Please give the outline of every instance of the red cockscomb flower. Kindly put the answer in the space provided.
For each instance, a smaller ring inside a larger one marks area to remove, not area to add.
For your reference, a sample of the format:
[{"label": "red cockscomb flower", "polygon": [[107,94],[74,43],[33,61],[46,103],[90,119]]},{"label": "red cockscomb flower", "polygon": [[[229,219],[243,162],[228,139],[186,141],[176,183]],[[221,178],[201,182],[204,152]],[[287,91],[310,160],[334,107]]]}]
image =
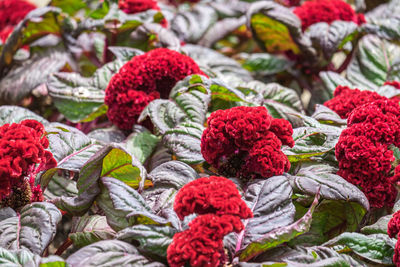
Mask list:
[{"label": "red cockscomb flower", "polygon": [[325,102],[324,105],[336,112],[342,119],[346,119],[349,115],[355,108],[374,101],[379,100],[386,100],[387,98],[380,95],[374,92],[370,91],[361,91],[358,89],[351,89],[346,86],[338,86],[335,90],[334,94],[334,98]]},{"label": "red cockscomb flower", "polygon": [[399,139],[400,133],[400,107],[395,101],[386,99],[387,100],[380,100],[366,104],[357,108],[352,111],[348,119],[348,128],[343,131],[336,146],[335,154],[339,164],[339,169],[338,174],[351,183],[361,187],[362,190],[369,200],[371,206],[377,208],[385,206],[393,206],[397,194],[397,190],[393,185],[393,180],[391,172],[392,168],[392,164],[395,160],[393,151],[388,148],[393,144],[397,147],[400,143]]},{"label": "red cockscomb flower", "polygon": [[400,211],[396,211],[398,212],[394,213],[388,224],[388,227],[387,232],[390,238],[397,238],[398,240],[395,247],[395,252],[393,258],[393,262],[397,265],[395,266],[400,266],[400,240],[399,242],[400,236]]},{"label": "red cockscomb flower", "polygon": [[332,22],[337,20],[348,21],[352,21],[360,25],[366,22],[363,14],[358,14],[354,11],[350,5],[345,2],[341,0],[315,0],[311,1],[307,1],[300,6],[294,9],[294,13],[299,17],[302,23],[302,27],[303,31],[313,24],[320,22],[332,23]]},{"label": "red cockscomb flower", "polygon": [[182,188],[175,197],[174,209],[181,220],[187,215],[194,213],[200,214],[193,221],[189,223],[189,229],[174,235],[173,241],[169,246],[167,250],[167,258],[170,267],[180,267],[188,264],[195,267],[200,267],[204,266],[215,267],[222,265],[225,260],[225,254],[223,248],[223,240],[224,236],[232,232],[240,233],[244,227],[240,219],[246,219],[254,216],[241,197],[234,183],[227,178],[211,176],[198,179],[189,183]]},{"label": "red cockscomb flower", "polygon": [[33,183],[29,184],[29,180],[24,179],[31,175],[43,170],[54,167],[57,163],[50,152],[44,149],[49,147],[49,142],[45,135],[45,131],[42,124],[33,120],[26,120],[16,124],[6,124],[0,127],[0,156],[0,201],[4,201],[13,194],[15,190],[22,186],[26,188],[21,191],[26,191],[28,187],[34,191],[29,190],[33,195],[33,199],[39,199],[40,187],[33,188]]},{"label": "red cockscomb flower", "polygon": [[107,115],[110,120],[121,129],[128,130],[135,124],[140,114],[146,105],[151,101],[159,97],[168,98],[170,91],[176,83],[189,75],[196,74],[204,74],[193,60],[189,57],[172,50],[164,48],[158,48],[141,55],[134,57],[122,67],[118,73],[113,76],[106,90],[105,102],[108,107]]},{"label": "red cockscomb flower", "polygon": [[23,20],[28,13],[36,8],[33,4],[23,0],[0,0],[0,38],[3,43],[12,32],[14,27],[22,20]]},{"label": "red cockscomb flower", "polygon": [[179,191],[175,198],[174,209],[180,219],[183,220],[184,217],[193,213],[201,214],[212,213],[219,215],[235,215],[243,219],[249,218],[252,214],[250,210],[243,201],[234,183],[230,180],[223,177],[211,176],[209,177],[200,178],[187,184],[183,187]]},{"label": "red cockscomb flower", "polygon": [[[282,119],[275,119],[271,117],[265,107],[248,107],[242,106],[233,108],[226,110],[220,110],[213,112],[207,120],[208,126],[203,133],[201,140],[201,151],[205,160],[216,168],[223,174],[250,178],[254,176],[261,176],[266,178],[275,175],[279,175],[288,170],[290,164],[286,156],[280,151],[282,143],[286,145],[293,146],[294,142],[292,137],[293,131],[290,123]],[[256,160],[260,165],[254,166]]]},{"label": "red cockscomb flower", "polygon": [[388,224],[388,233],[389,237],[394,238],[396,238],[398,234],[400,231],[400,211],[398,211],[394,213]]},{"label": "red cockscomb flower", "polygon": [[146,11],[150,9],[156,10],[160,10],[159,5],[158,7],[157,1],[153,0],[119,0],[119,8],[123,11],[128,14],[133,14],[142,12]]}]

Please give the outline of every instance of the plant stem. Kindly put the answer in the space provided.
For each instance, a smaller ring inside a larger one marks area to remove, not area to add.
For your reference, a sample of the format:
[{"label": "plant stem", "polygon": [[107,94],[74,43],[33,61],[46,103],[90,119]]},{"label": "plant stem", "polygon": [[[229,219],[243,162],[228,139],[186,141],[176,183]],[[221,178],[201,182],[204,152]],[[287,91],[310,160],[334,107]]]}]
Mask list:
[{"label": "plant stem", "polygon": [[59,247],[55,253],[55,255],[59,255],[58,256],[62,255],[63,252],[67,249],[73,244],[71,239],[69,238],[67,238],[63,244]]}]

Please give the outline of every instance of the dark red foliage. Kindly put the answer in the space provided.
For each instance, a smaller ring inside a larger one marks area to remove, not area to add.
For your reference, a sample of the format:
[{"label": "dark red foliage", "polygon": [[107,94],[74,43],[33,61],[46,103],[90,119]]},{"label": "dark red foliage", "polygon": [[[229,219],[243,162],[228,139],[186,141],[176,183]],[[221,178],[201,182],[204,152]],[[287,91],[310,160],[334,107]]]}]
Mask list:
[{"label": "dark red foliage", "polygon": [[23,20],[28,13],[36,8],[34,5],[26,1],[22,0],[0,0],[0,29],[3,29],[2,30],[8,26],[15,26],[22,20]]},{"label": "dark red foliage", "polygon": [[156,10],[160,10],[159,5],[158,7],[157,1],[153,0],[119,0],[119,8],[123,11],[128,14],[133,14],[142,12],[146,11],[150,9]]},{"label": "dark red foliage", "polygon": [[363,14],[358,14],[354,11],[350,5],[345,2],[341,0],[314,0],[305,2],[300,6],[295,8],[293,12],[299,17],[302,23],[302,27],[303,31],[307,29],[310,26],[316,23],[321,22],[331,23],[337,20],[348,21],[352,21],[360,25],[366,22]]},{"label": "dark red foliage", "polygon": [[397,193],[397,189],[393,186],[393,180],[391,172],[392,168],[392,164],[395,160],[394,154],[389,148],[390,144],[399,145],[400,127],[400,107],[395,101],[387,100],[380,100],[366,104],[355,109],[351,113],[348,119],[348,128],[343,131],[336,146],[336,157],[339,163],[339,169],[338,174],[351,183],[361,187],[362,190],[369,200],[371,206],[377,208],[385,206],[391,207],[394,203]]},{"label": "dark red foliage", "polygon": [[151,101],[157,98],[168,98],[170,91],[176,83],[189,75],[196,74],[203,74],[195,62],[189,57],[172,50],[164,48],[158,48],[141,55],[134,57],[121,68],[118,73],[113,76],[106,90],[105,102],[109,108],[107,113],[109,120],[122,129],[130,130],[137,120],[144,107]]},{"label": "dark red foliage", "polygon": [[[286,157],[281,151],[281,147],[282,143],[293,147],[294,143],[292,136],[293,131],[290,123],[285,120],[272,118],[265,107],[249,107],[241,106],[225,110],[220,110],[213,112],[207,120],[208,126],[203,133],[201,141],[201,151],[205,160],[219,170],[222,174],[231,175],[250,178],[254,176],[261,176],[266,178],[275,175],[279,175],[288,170],[289,162]],[[255,167],[255,162],[261,163]]]},{"label": "dark red foliage", "polygon": [[400,231],[400,211],[396,211],[398,212],[394,213],[388,224],[388,233],[389,237],[394,238],[396,238],[398,234]]},{"label": "dark red foliage", "polygon": [[234,183],[230,180],[223,177],[212,176],[208,177],[200,178],[187,184],[181,188],[175,198],[174,209],[180,219],[183,219],[184,217],[193,213],[202,214],[213,213],[219,215],[235,215],[243,219],[250,218],[252,215],[251,211],[243,201]]},{"label": "dark red foliage", "polygon": [[8,26],[4,28],[0,31],[0,39],[2,43],[6,43],[5,42],[9,36],[13,31],[14,27],[10,26]]},{"label": "dark red foliage", "polygon": [[[17,187],[23,184],[24,178],[35,172],[35,173],[50,168],[55,167],[57,164],[50,151],[45,150],[49,145],[48,138],[44,135],[45,131],[42,124],[33,120],[26,120],[16,124],[6,124],[0,127],[0,155],[0,201],[7,197],[12,193],[13,187]],[[35,191],[35,198],[38,198],[37,194],[39,194],[40,186],[33,190]]]},{"label": "dark red foliage", "polygon": [[369,91],[361,91],[358,89],[351,89],[346,86],[339,86],[335,89],[334,96],[332,99],[325,102],[324,105],[336,112],[342,119],[346,119],[349,115],[355,108],[374,101],[377,100],[384,100],[388,98],[381,96],[375,92]]}]

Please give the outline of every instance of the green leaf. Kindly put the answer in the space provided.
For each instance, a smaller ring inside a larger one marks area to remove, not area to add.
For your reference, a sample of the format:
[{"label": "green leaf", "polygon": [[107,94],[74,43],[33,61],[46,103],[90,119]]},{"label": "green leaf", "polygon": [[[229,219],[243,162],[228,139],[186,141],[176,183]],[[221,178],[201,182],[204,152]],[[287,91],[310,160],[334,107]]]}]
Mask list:
[{"label": "green leaf", "polygon": [[162,143],[180,160],[186,163],[191,164],[197,164],[205,161],[201,153],[201,136],[203,132],[204,128],[201,124],[193,123],[183,123],[173,129],[166,131],[163,137]]},{"label": "green leaf", "polygon": [[164,134],[168,131],[176,127],[185,122],[190,122],[203,124],[206,118],[206,113],[208,108],[208,104],[211,99],[209,88],[211,84],[209,80],[203,76],[197,75],[192,75],[187,77],[182,81],[177,83],[170,93],[170,100],[157,99],[149,103],[142,113],[139,118],[139,122],[144,121],[146,117],[149,117],[152,121],[156,129],[160,134]]},{"label": "green leaf", "polygon": [[49,148],[57,162],[57,167],[47,170],[40,176],[40,182],[43,188],[45,189],[51,178],[55,175],[58,170],[65,170],[79,172],[87,160],[103,147],[97,144],[92,143],[92,140],[80,131],[73,127],[57,123],[52,123],[45,127],[48,134],[47,137],[49,141]]},{"label": "green leaf", "polygon": [[29,119],[35,120],[40,122],[45,125],[49,123],[49,122],[40,116],[27,109],[20,107],[16,106],[12,106],[4,105],[0,107],[0,125],[3,125],[7,123],[11,124],[12,123],[18,123],[24,120]]},{"label": "green leaf", "polygon": [[395,17],[381,18],[369,18],[367,23],[363,25],[363,29],[368,33],[373,34],[379,37],[383,38],[387,40],[392,40],[394,41],[399,39],[400,37],[400,22],[399,18]]},{"label": "green leaf", "polygon": [[361,89],[366,89],[374,91],[386,81],[389,80],[400,80],[400,75],[399,68],[396,66],[399,64],[397,59],[400,55],[400,47],[397,45],[384,40],[376,36],[368,35],[361,39],[361,40],[358,44],[358,48],[346,71],[347,75],[347,79],[353,83],[361,86]]},{"label": "green leaf", "polygon": [[244,53],[240,53],[238,56],[241,61],[243,61],[242,66],[249,71],[257,75],[264,76],[273,75],[288,70],[294,64],[286,58],[282,56],[265,53],[254,53],[250,54]]},{"label": "green leaf", "polygon": [[60,35],[60,22],[61,18],[59,16],[61,10],[53,7],[42,7],[34,10],[27,14],[23,20],[15,27],[11,35],[7,39],[6,43],[1,50],[0,61],[0,77],[4,72],[5,68],[9,68],[13,61],[13,57],[19,48],[32,42],[44,36],[51,34]]},{"label": "green leaf", "polygon": [[378,219],[378,221],[371,225],[365,226],[361,229],[361,232],[364,234],[387,234],[388,232],[387,227],[388,229],[388,224],[390,220],[393,216],[391,215],[387,215]]},{"label": "green leaf", "polygon": [[303,125],[299,116],[300,114],[304,113],[304,109],[301,102],[299,95],[292,89],[284,87],[276,83],[265,84],[257,80],[245,83],[240,83],[236,84],[236,87],[242,90],[247,89],[251,89],[260,95],[254,102],[258,104],[266,107],[271,115],[275,118],[283,118],[289,120],[295,127]]},{"label": "green leaf", "polygon": [[241,261],[248,261],[253,258],[267,250],[289,241],[297,236],[302,234],[306,232],[310,229],[312,218],[313,213],[318,203],[319,195],[319,189],[317,189],[317,193],[313,202],[310,208],[306,214],[302,218],[291,224],[287,226],[281,227],[273,230],[264,235],[257,240],[252,242],[244,248],[243,252],[239,256]]},{"label": "green leaf", "polygon": [[344,86],[348,86],[351,88],[355,87],[354,86],[350,81],[343,77],[339,74],[335,72],[329,71],[325,71],[327,72],[320,72],[320,77],[328,91],[329,95],[327,99],[325,100],[328,100],[332,98],[335,90],[337,86],[341,85]]},{"label": "green leaf", "polygon": [[92,120],[106,113],[105,109],[98,110],[104,103],[105,90],[111,78],[122,66],[124,62],[118,59],[109,63],[100,68],[89,78],[83,77],[77,73],[55,73],[50,79],[47,84],[50,96],[52,97],[55,105],[60,112],[69,120],[73,122],[88,121],[88,116]]},{"label": "green leaf", "polygon": [[315,51],[312,49],[310,40],[308,39],[302,34],[301,23],[300,19],[289,9],[272,1],[258,1],[251,5],[247,13],[248,23],[253,33],[254,38],[258,41],[261,47],[269,53],[291,51],[295,54],[303,53],[309,57],[309,59],[315,59]]},{"label": "green leaf", "polygon": [[245,248],[252,243],[263,238],[268,233],[275,230],[289,225],[293,223],[295,214],[296,211],[291,199],[292,195],[292,189],[286,178],[283,176],[276,176],[263,180],[255,181],[249,185],[244,195],[244,198],[253,213],[254,217],[244,221],[245,228],[239,235],[236,242],[236,250]]},{"label": "green leaf", "polygon": [[308,120],[314,123],[318,127],[302,127],[294,129],[293,137],[295,144],[293,148],[287,147],[283,147],[282,151],[287,155],[289,160],[291,163],[303,161],[308,161],[315,157],[320,157],[334,149],[339,137],[341,132],[341,128],[326,125],[324,126],[318,125],[319,123],[310,118]]},{"label": "green leaf", "polygon": [[[361,205],[356,202],[341,201],[335,200],[327,200],[325,199],[320,202],[314,213],[310,231],[298,237],[290,242],[290,246],[299,245],[319,245],[328,240],[337,236],[346,231],[350,232],[355,231],[359,228],[366,213],[366,210]],[[301,197],[296,204],[296,211],[297,209],[296,217],[302,216],[307,210],[307,208],[300,205],[301,201]]]},{"label": "green leaf", "polygon": [[323,22],[314,24],[310,26],[307,30],[305,34],[312,42],[314,47],[319,50],[322,55],[326,60],[330,61],[334,53],[341,49],[345,43],[351,41],[355,38],[358,33],[358,26],[355,22],[342,21],[338,20],[333,22],[330,24]]},{"label": "green leaf", "polygon": [[82,0],[52,0],[51,2],[51,6],[57,7],[59,8],[64,12],[71,16],[78,12],[79,10],[83,9],[88,5]]},{"label": "green leaf", "polygon": [[345,119],[341,119],[341,118],[338,114],[327,107],[323,105],[317,104],[315,107],[315,111],[311,117],[315,119],[319,122],[323,124],[326,124],[338,126],[343,126],[347,125],[347,120]]},{"label": "green leaf", "polygon": [[8,103],[19,103],[22,99],[26,97],[37,87],[46,83],[50,75],[60,70],[71,60],[69,54],[63,49],[47,49],[46,51],[40,52],[33,55],[30,59],[25,61],[20,65],[13,66],[9,72],[0,80],[0,99]]},{"label": "green leaf", "polygon": [[57,224],[61,221],[61,213],[53,204],[44,202],[37,202],[24,206],[19,215],[0,221],[0,247],[7,249],[15,250],[25,248],[36,254],[42,254],[55,236]]},{"label": "green leaf", "polygon": [[[344,233],[325,243],[324,246],[333,247],[334,249],[340,247],[340,245],[345,246],[344,250],[349,249],[353,252],[360,257],[367,259],[375,263],[389,265],[393,264],[392,258],[394,251],[395,244],[395,240],[388,237],[388,235],[383,234],[379,234],[365,235],[357,233]],[[339,252],[343,249],[339,249],[338,248]]]},{"label": "green leaf", "polygon": [[128,47],[111,46],[107,48],[114,54],[117,59],[122,61],[125,62],[129,61],[130,60],[135,56],[143,54],[143,51],[134,48]]},{"label": "green leaf", "polygon": [[209,28],[214,25],[218,18],[218,15],[214,8],[208,5],[199,4],[194,6],[189,10],[185,10],[177,13],[174,17],[171,22],[171,28],[182,41],[189,43],[197,43],[204,35]]},{"label": "green leaf", "polygon": [[108,224],[105,216],[95,215],[86,215],[82,217],[74,217],[73,224],[69,237],[72,241],[74,245],[79,248],[99,241],[109,239],[113,239],[116,233]]},{"label": "green leaf", "polygon": [[160,165],[154,169],[149,173],[148,177],[153,183],[155,187],[163,186],[162,187],[174,188],[178,190],[186,184],[200,177],[195,170],[188,165],[182,162],[178,161],[170,161]]},{"label": "green leaf", "polygon": [[137,224],[166,224],[167,220],[159,216],[154,214],[141,195],[135,190],[128,186],[124,183],[116,179],[108,177],[101,178],[102,186],[102,191],[96,200],[97,204],[104,212],[107,218],[107,222],[113,229],[118,230]]},{"label": "green leaf", "polygon": [[156,255],[166,257],[167,255],[167,249],[170,244],[175,233],[178,231],[168,226],[146,225],[136,225],[124,229],[118,232],[116,236],[116,239],[132,243],[132,241],[138,241],[140,244],[139,249],[149,252]]},{"label": "green leaf", "polygon": [[118,143],[119,143],[124,141],[126,137],[123,131],[119,130],[117,127],[113,126],[112,127],[106,128],[102,128],[94,130],[87,134],[87,136],[100,142],[108,144],[113,142]]},{"label": "green leaf", "polygon": [[117,240],[108,240],[106,241],[101,241],[82,248],[71,255],[66,259],[67,264],[71,266],[91,266],[95,267],[116,266],[145,266],[160,267],[164,266],[163,264],[154,262],[150,262],[148,259],[141,255],[135,247],[125,242]]},{"label": "green leaf", "polygon": [[147,131],[132,133],[126,140],[126,149],[133,155],[143,164],[145,163],[145,162],[151,155],[157,146],[160,141],[160,139],[149,131],[147,129]]},{"label": "green leaf", "polygon": [[82,164],[80,169],[79,178],[77,182],[78,196],[74,197],[70,197],[62,196],[54,200],[54,201],[59,208],[72,214],[78,216],[83,215],[90,207],[96,197],[101,191],[98,184],[100,178],[104,176],[116,177],[129,185],[142,190],[144,186],[146,171],[142,165],[126,151],[121,147],[114,144],[110,144],[101,148]]},{"label": "green leaf", "polygon": [[315,195],[319,187],[321,197],[325,199],[336,200],[340,200],[359,203],[367,212],[369,209],[369,204],[368,200],[361,190],[356,186],[346,181],[346,180],[339,176],[329,172],[332,172],[327,165],[313,165],[306,167],[302,167],[296,174],[296,176],[287,176],[292,185],[294,190],[310,196]]},{"label": "green leaf", "polygon": [[49,267],[64,267],[65,263],[63,259],[57,256],[53,255],[47,258],[41,258],[40,256],[33,253],[28,250],[24,249],[14,250],[7,250],[3,248],[0,248],[0,265],[6,267],[32,266]]},{"label": "green leaf", "polygon": [[204,47],[197,45],[187,44],[181,48],[186,52],[188,56],[194,59],[200,67],[204,67],[203,71],[210,77],[216,77],[220,79],[225,82],[228,82],[231,77],[237,78],[240,77],[240,79],[245,81],[249,81],[253,80],[251,74],[246,70],[237,62],[231,58],[223,55],[212,49]]},{"label": "green leaf", "polygon": [[45,199],[48,200],[52,200],[58,197],[64,196],[69,197],[73,197],[77,196],[78,192],[77,188],[76,187],[76,182],[73,180],[62,177],[63,176],[54,175],[50,181],[49,182],[44,192]]}]

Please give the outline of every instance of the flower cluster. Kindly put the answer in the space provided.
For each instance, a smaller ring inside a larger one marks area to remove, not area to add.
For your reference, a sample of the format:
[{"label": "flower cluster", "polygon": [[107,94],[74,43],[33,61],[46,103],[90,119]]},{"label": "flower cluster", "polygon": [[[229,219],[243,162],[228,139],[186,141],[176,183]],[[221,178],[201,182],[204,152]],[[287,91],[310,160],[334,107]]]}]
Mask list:
[{"label": "flower cluster", "polygon": [[339,162],[339,169],[338,174],[351,183],[361,187],[368,199],[372,207],[379,208],[385,206],[393,206],[397,192],[393,185],[392,164],[395,160],[393,152],[390,148],[390,145],[400,146],[400,109],[399,104],[395,101],[386,99],[375,101],[356,108],[350,114],[348,121],[348,127],[342,133],[336,146],[336,157]]},{"label": "flower cluster", "polygon": [[347,118],[352,111],[356,108],[365,104],[378,100],[384,100],[388,98],[381,96],[375,92],[369,91],[361,91],[358,89],[351,89],[346,86],[338,86],[334,92],[334,96],[332,99],[325,102],[324,105],[336,112],[339,116],[343,119]]},{"label": "flower cluster", "polygon": [[240,220],[251,218],[253,214],[241,197],[235,185],[231,180],[221,177],[212,176],[198,179],[189,183],[182,188],[175,197],[174,208],[180,219],[193,213],[200,214],[193,221],[189,223],[189,229],[174,235],[173,241],[168,248],[167,253],[168,264],[172,267],[177,267],[184,266],[188,263],[193,267],[198,267],[207,266],[212,267],[219,266],[224,263],[225,257],[223,249],[223,240],[224,236],[232,232],[238,233],[243,230],[243,224]]},{"label": "flower cluster", "polygon": [[0,38],[3,43],[13,30],[13,29],[28,13],[36,8],[34,5],[24,0],[0,0]]},{"label": "flower cluster", "polygon": [[191,74],[203,74],[195,62],[189,57],[172,50],[164,48],[158,48],[141,55],[134,57],[121,68],[118,73],[113,76],[106,90],[105,102],[108,107],[107,115],[110,120],[121,129],[128,130],[133,126],[146,105],[153,100],[159,98],[168,98],[170,91],[176,83]]},{"label": "flower cluster", "polygon": [[227,176],[234,176],[242,178],[247,177],[247,179],[257,177],[262,177],[267,178],[276,175],[280,175],[289,170],[290,164],[286,156],[281,150],[282,144],[293,147],[294,143],[292,136],[293,130],[289,122],[283,119],[275,119],[271,117],[265,107],[249,107],[241,106],[225,110],[220,110],[213,112],[207,120],[208,126],[203,133],[201,140],[201,151],[204,159],[223,174]]},{"label": "flower cluster", "polygon": [[398,212],[394,213],[391,219],[388,224],[388,233],[389,237],[393,238],[397,238],[398,240],[395,247],[395,252],[393,258],[393,262],[397,265],[395,266],[400,266],[400,219],[400,211],[396,211]]},{"label": "flower cluster", "polygon": [[[149,10],[155,10],[159,11],[160,9],[156,0],[119,0],[119,8],[124,12],[128,14],[134,14],[142,12]],[[160,22],[163,27],[167,27],[168,23],[165,18]]]},{"label": "flower cluster", "polygon": [[330,24],[334,21],[338,20],[347,21],[351,21],[356,23],[360,25],[366,22],[363,14],[358,14],[354,11],[350,5],[345,2],[341,0],[313,0],[304,2],[300,7],[295,8],[293,12],[299,17],[302,23],[302,27],[303,31],[307,29],[310,26],[319,22],[325,22]]},{"label": "flower cluster", "polygon": [[158,7],[157,1],[153,0],[119,0],[119,8],[123,11],[128,14],[133,14],[142,12],[146,11],[150,9],[156,10],[160,10],[159,5]]},{"label": "flower cluster", "polygon": [[[0,159],[0,199],[2,206],[21,207],[12,200],[16,200],[20,204],[24,204],[41,199],[41,191],[40,186],[34,187],[34,175],[40,171],[56,166],[57,164],[51,152],[45,150],[49,145],[48,139],[46,138],[44,129],[42,124],[33,120],[25,120],[17,124],[6,124],[0,127]],[[26,176],[31,180],[25,180]],[[21,200],[26,198],[26,202]]]}]

